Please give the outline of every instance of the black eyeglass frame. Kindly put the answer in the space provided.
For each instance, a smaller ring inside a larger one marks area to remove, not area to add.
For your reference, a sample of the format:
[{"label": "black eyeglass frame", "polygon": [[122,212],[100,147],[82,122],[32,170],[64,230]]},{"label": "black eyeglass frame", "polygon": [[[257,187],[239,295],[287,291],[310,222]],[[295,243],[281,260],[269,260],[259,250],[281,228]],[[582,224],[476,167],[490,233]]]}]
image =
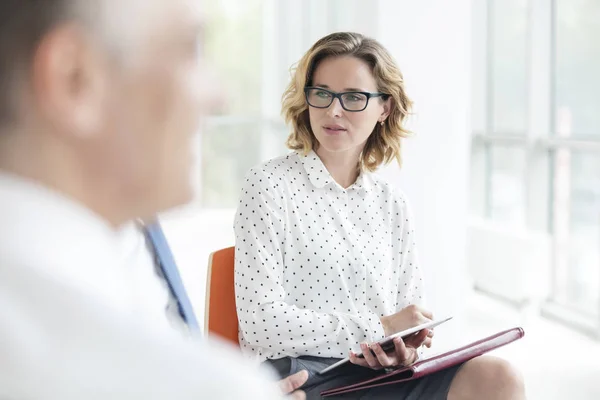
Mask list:
[{"label": "black eyeglass frame", "polygon": [[[383,97],[384,101],[389,95],[385,93],[377,92],[373,93],[369,92],[354,91],[344,92],[337,93],[327,89],[321,87],[307,86],[304,88],[305,98],[308,105],[314,108],[324,109],[330,107],[333,102],[337,97],[343,109],[349,112],[359,112],[364,111],[367,107],[371,98],[379,97]],[[348,94],[363,94],[366,98],[365,106],[359,110],[351,110],[345,107],[342,96]],[[328,93],[332,95],[330,103],[326,106],[315,106],[310,103],[309,98],[309,90],[320,90]]]}]

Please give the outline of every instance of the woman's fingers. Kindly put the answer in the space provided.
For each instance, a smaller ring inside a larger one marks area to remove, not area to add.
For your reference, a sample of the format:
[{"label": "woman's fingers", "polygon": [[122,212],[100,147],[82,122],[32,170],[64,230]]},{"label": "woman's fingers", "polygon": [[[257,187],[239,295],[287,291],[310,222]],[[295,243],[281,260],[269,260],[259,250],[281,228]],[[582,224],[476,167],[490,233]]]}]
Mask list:
[{"label": "woman's fingers", "polygon": [[411,351],[407,348],[403,340],[398,337],[393,340],[394,343],[395,353],[397,360],[397,365],[409,365],[412,361]]},{"label": "woman's fingers", "polygon": [[376,357],[374,356],[369,347],[366,343],[361,343],[361,349],[363,356],[370,368],[375,369],[381,369],[381,366],[378,361]]},{"label": "woman's fingers", "polygon": [[379,344],[375,343],[371,347],[380,365],[385,368],[387,367],[391,367],[396,365],[394,358],[389,356],[386,353]]},{"label": "woman's fingers", "polygon": [[414,334],[409,337],[405,338],[404,343],[408,346],[413,348],[417,348],[424,344],[426,340],[427,338],[428,340],[428,330],[424,329]]},{"label": "woman's fingers", "polygon": [[432,330],[424,329],[405,339],[398,337],[393,339],[394,347],[394,352],[386,352],[377,342],[370,346],[365,343],[360,344],[361,348],[362,358],[350,351],[349,357],[350,361],[354,364],[378,370],[383,368],[399,366],[405,365],[409,365],[416,360],[416,349],[422,346],[431,347],[432,343],[432,338],[434,335]]},{"label": "woman's fingers", "polygon": [[400,338],[396,338],[394,341],[396,355],[398,359],[398,365],[403,366],[407,366],[413,364],[418,358],[417,349],[407,346]]},{"label": "woman's fingers", "polygon": [[350,352],[349,355],[350,362],[356,365],[357,365],[368,368],[369,366],[364,358],[359,358],[354,352]]}]

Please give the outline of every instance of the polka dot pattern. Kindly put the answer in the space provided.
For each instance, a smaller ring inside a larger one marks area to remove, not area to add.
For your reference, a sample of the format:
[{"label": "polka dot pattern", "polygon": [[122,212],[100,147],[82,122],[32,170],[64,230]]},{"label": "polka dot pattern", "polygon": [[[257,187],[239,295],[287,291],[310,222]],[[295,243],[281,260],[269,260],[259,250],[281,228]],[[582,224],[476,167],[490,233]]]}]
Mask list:
[{"label": "polka dot pattern", "polygon": [[234,223],[236,243],[235,287],[242,351],[262,361],[290,356],[346,357],[350,349],[357,350],[360,342],[377,340],[384,336],[379,317],[395,313],[410,304],[422,304],[423,289],[421,272],[417,262],[413,224],[408,205],[403,195],[375,174],[362,173],[352,187],[344,189],[334,181],[314,151],[305,156],[295,152],[256,167],[248,173],[242,192]]}]

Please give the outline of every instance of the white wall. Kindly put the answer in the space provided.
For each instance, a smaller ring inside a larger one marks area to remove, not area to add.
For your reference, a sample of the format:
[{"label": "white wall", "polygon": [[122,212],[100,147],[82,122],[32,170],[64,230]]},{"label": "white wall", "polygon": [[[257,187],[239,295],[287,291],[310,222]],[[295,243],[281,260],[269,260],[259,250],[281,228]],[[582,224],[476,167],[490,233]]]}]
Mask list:
[{"label": "white wall", "polygon": [[416,135],[404,143],[404,166],[401,171],[394,167],[388,168],[384,175],[400,185],[412,203],[417,225],[421,261],[426,271],[427,287],[430,308],[438,315],[454,314],[458,319],[443,326],[444,335],[436,335],[439,344],[460,340],[461,317],[465,298],[466,280],[466,227],[468,203],[468,186],[470,142],[469,112],[471,91],[470,84],[470,52],[471,2],[467,0],[444,1],[379,0],[379,39],[395,56],[405,76],[408,94],[415,101],[415,114],[411,126]]}]

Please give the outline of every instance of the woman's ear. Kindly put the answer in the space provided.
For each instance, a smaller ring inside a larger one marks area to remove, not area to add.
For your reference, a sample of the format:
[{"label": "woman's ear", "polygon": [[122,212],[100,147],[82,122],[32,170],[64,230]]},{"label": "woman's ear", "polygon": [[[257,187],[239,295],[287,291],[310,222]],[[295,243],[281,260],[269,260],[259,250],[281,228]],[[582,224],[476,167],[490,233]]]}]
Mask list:
[{"label": "woman's ear", "polygon": [[393,99],[390,95],[382,104],[383,106],[383,110],[380,116],[380,120],[385,120],[391,113],[393,109],[394,103],[393,104]]}]

